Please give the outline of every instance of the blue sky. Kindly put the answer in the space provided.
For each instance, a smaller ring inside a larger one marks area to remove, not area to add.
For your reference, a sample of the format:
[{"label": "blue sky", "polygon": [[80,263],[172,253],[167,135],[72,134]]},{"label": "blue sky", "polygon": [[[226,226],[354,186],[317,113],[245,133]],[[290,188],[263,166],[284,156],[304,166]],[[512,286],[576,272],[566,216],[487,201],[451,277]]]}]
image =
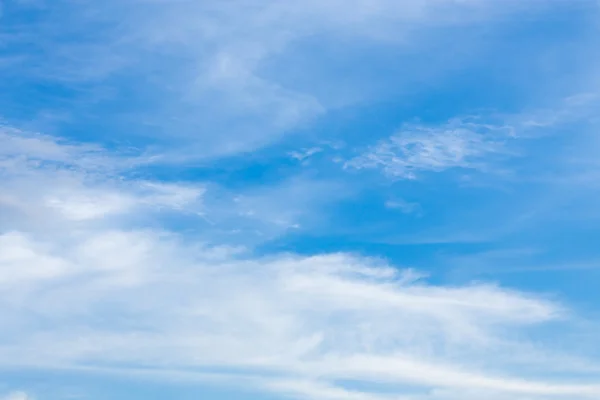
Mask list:
[{"label": "blue sky", "polygon": [[583,400],[600,398],[600,351],[597,345],[600,310],[600,135],[600,5],[597,1],[403,0],[210,1],[194,0],[0,0],[0,400],[124,399],[363,400]]}]

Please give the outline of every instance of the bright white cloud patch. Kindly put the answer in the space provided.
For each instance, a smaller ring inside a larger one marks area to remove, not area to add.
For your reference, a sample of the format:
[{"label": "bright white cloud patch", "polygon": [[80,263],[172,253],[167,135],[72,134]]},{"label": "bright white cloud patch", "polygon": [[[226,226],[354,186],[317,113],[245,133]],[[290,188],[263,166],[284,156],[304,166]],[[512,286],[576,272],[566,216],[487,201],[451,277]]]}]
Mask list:
[{"label": "bright white cloud patch", "polygon": [[[510,366],[511,360],[501,352],[519,350],[521,344],[506,342],[504,331],[524,328],[560,317],[560,308],[544,300],[490,286],[447,288],[406,280],[402,272],[373,261],[339,254],[309,257],[281,256],[264,259],[243,259],[195,244],[183,244],[180,239],[155,232],[91,231],[69,238],[68,248],[47,237],[21,246],[26,256],[2,260],[3,269],[20,269],[30,280],[9,276],[2,300],[4,314],[21,321],[19,325],[28,326],[40,317],[55,328],[18,330],[0,349],[4,366],[110,366],[121,369],[126,365],[178,371],[224,369],[260,380],[271,380],[273,389],[292,379],[328,382],[343,379],[393,384],[401,394],[403,385],[537,395],[563,394],[571,396],[598,395],[600,387],[580,385],[565,386],[485,371],[480,357],[497,360],[486,367]],[[14,244],[5,233],[0,253],[7,253]],[[61,265],[60,269],[45,273],[52,265]],[[16,328],[3,324],[5,333]]]}]

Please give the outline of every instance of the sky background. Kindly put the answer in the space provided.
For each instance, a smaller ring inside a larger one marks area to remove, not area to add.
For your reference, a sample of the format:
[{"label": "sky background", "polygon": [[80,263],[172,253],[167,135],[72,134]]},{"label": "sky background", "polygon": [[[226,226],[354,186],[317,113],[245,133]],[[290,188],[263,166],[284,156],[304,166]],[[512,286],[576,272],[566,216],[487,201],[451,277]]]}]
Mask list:
[{"label": "sky background", "polygon": [[327,400],[581,400],[600,398],[600,134],[600,2],[593,0],[223,0],[0,0],[0,400],[150,400],[154,399]]}]

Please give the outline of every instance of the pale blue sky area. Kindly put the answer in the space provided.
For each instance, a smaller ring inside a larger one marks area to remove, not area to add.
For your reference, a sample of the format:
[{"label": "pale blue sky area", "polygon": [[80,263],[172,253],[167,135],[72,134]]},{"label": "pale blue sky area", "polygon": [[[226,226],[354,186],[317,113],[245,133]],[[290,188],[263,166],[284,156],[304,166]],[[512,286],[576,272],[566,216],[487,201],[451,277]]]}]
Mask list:
[{"label": "pale blue sky area", "polygon": [[124,399],[361,400],[583,400],[600,398],[600,324],[600,117],[600,2],[593,0],[316,0],[294,1],[256,0],[0,0],[0,400]]}]

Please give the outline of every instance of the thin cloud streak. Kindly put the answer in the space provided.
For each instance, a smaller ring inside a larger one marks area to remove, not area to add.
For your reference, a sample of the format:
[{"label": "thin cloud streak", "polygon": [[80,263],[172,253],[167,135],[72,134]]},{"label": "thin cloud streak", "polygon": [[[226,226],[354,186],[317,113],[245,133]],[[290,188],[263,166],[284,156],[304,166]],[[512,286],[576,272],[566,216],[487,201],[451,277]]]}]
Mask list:
[{"label": "thin cloud streak", "polygon": [[388,176],[398,179],[416,179],[418,175],[427,172],[440,172],[450,169],[458,168],[463,169],[486,169],[491,158],[497,158],[507,154],[509,150],[505,143],[515,136],[510,126],[492,125],[474,121],[457,119],[440,126],[406,125],[388,139],[383,140],[361,155],[352,159],[345,164],[346,168],[359,169],[380,169]]},{"label": "thin cloud streak", "polygon": [[[40,9],[44,19],[34,24],[7,26],[1,32],[16,54],[9,54],[15,61],[4,66],[2,73],[30,83],[50,83],[76,89],[76,102],[71,109],[58,111],[72,113],[72,109],[93,110],[100,104],[120,104],[118,118],[139,130],[180,144],[193,145],[192,153],[198,158],[239,154],[266,146],[279,140],[285,135],[325,114],[336,105],[318,92],[318,84],[296,86],[282,82],[275,71],[270,71],[264,66],[304,39],[326,35],[341,39],[348,38],[400,48],[429,37],[419,27],[450,27],[495,20],[509,13],[518,13],[523,7],[516,2],[500,7],[493,1],[421,0],[417,1],[365,0],[355,1],[352,8],[339,0],[284,3],[274,1],[242,0],[224,3],[211,3],[192,1],[112,0],[99,3],[59,1]],[[22,9],[12,4],[11,11],[19,15]],[[129,103],[122,104],[117,100],[126,95]],[[64,36],[79,37],[79,41],[66,40]],[[126,81],[127,93],[118,92]]]}]

